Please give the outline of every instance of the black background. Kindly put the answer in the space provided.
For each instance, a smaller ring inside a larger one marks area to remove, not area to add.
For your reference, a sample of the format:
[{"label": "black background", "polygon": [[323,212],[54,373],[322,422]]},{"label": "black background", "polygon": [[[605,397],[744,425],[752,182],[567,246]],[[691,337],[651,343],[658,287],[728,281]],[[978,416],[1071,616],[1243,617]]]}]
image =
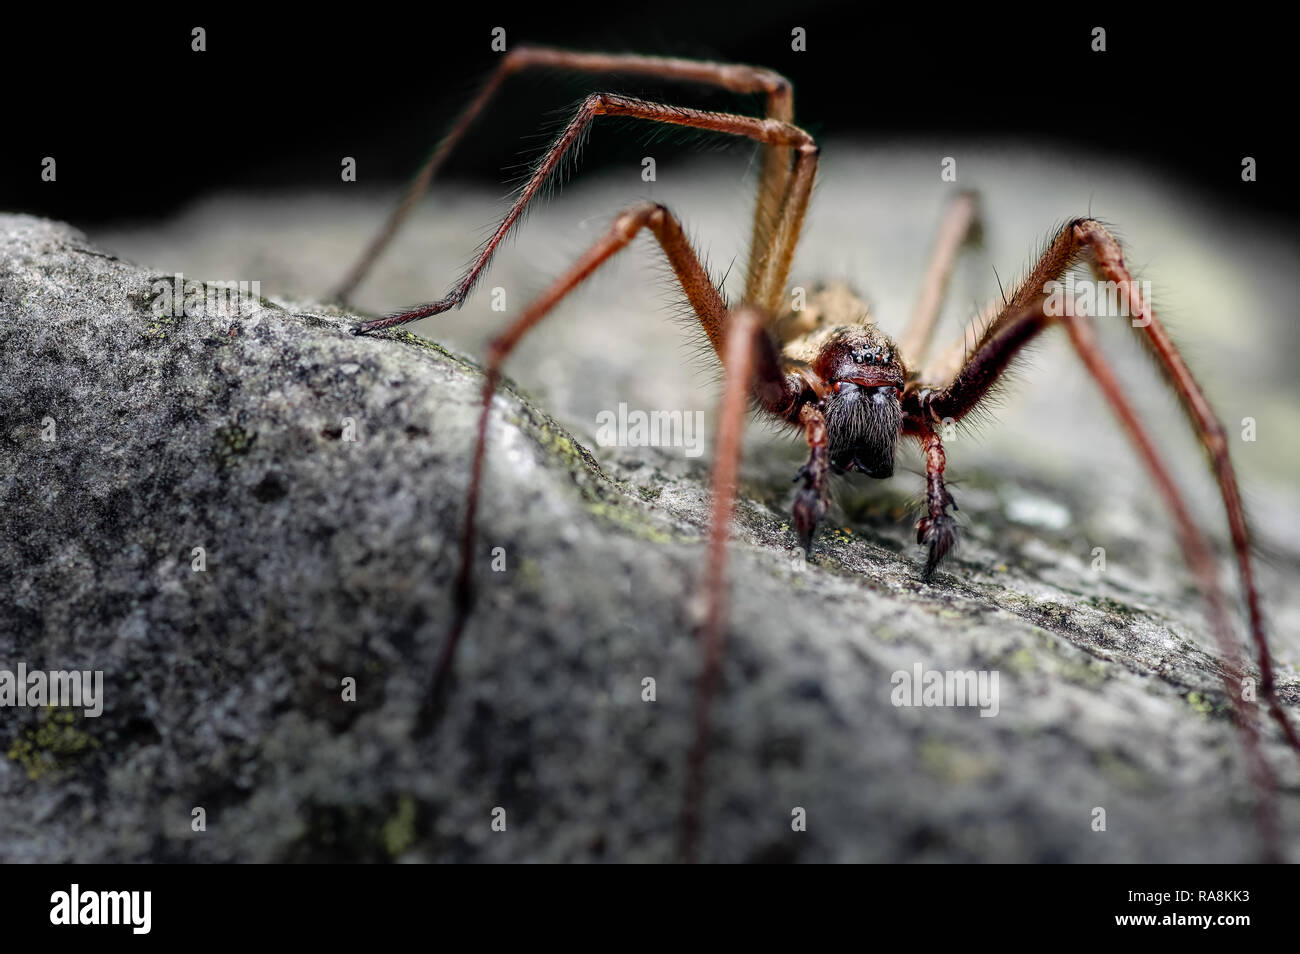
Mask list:
[{"label": "black background", "polygon": [[[686,4],[654,1],[637,4],[428,5],[390,12],[377,7],[202,7],[153,13],[82,14],[54,4],[6,12],[4,145],[0,152],[0,210],[33,212],[82,224],[166,216],[200,195],[218,189],[338,188],[341,157],[356,156],[361,183],[397,185],[409,176],[498,58],[489,48],[492,26],[506,27],[508,41],[741,60],[778,69],[795,81],[797,120],[821,139],[970,136],[1074,147],[1106,157],[1132,157],[1154,174],[1221,197],[1272,219],[1297,211],[1296,190],[1281,170],[1295,87],[1286,30],[1257,12],[1201,18],[1063,7],[991,7],[956,15],[919,3],[910,17],[882,13],[871,4]],[[504,183],[542,146],[567,107],[593,88],[591,80],[531,75],[517,78],[446,169],[446,177]],[[757,108],[743,97],[634,79],[598,85],[713,108]],[[583,158],[588,169],[637,154],[637,138],[597,132]],[[1258,159],[1260,182],[1243,186],[1239,165],[1246,154]],[[199,24],[207,29],[207,53],[191,52],[190,29]],[[1089,50],[1094,25],[1107,27],[1107,53]],[[790,51],[790,30],[807,28],[808,52]],[[43,156],[58,160],[57,183],[39,179]]]}]

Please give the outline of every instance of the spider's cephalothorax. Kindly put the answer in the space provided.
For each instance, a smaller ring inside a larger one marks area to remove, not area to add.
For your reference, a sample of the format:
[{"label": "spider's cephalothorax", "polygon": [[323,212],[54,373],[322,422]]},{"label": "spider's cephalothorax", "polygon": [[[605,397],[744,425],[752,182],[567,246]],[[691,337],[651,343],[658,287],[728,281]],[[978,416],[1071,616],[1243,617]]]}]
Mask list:
[{"label": "spider's cephalothorax", "polygon": [[825,406],[832,464],[837,472],[857,470],[872,478],[889,478],[893,473],[895,448],[901,421],[902,373],[892,346],[884,335],[868,327],[841,330],[822,352],[832,384]]},{"label": "spider's cephalothorax", "polygon": [[[847,289],[840,287],[819,292],[814,299],[823,299],[814,313],[823,327],[786,342],[783,352],[787,359],[806,362],[825,387],[823,410],[826,421],[831,466],[836,472],[859,471],[867,476],[884,479],[893,475],[895,450],[902,423],[901,397],[906,376],[895,343],[873,323],[866,310]],[[842,313],[846,304],[858,313],[852,323],[825,326],[826,321],[846,318]]]},{"label": "spider's cephalothorax", "polygon": [[766,388],[761,373],[754,392],[761,408],[806,432],[811,456],[795,477],[804,482],[792,509],[796,532],[805,551],[810,553],[814,531],[827,512],[827,473],[856,471],[877,479],[892,477],[897,441],[905,426],[901,399],[908,376],[897,346],[875,323],[862,299],[841,282],[815,288],[801,307],[792,310],[771,324],[770,341],[779,352],[772,362],[784,370],[766,377],[773,386],[778,379],[783,386]]}]

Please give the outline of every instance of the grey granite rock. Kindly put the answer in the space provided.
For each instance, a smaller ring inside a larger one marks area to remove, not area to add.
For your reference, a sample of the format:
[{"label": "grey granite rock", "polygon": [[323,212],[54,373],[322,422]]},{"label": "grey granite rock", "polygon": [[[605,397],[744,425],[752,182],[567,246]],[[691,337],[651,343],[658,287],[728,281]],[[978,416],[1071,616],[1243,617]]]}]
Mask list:
[{"label": "grey granite rock", "polygon": [[[0,861],[672,860],[699,657],[689,631],[707,509],[707,461],[665,448],[596,448],[586,406],[613,406],[625,390],[565,400],[567,429],[512,385],[494,403],[481,533],[479,609],[467,632],[448,705],[430,733],[411,730],[446,621],[480,374],[473,360],[410,333],[352,337],[353,318],[333,308],[271,295],[238,314],[156,318],[154,283],[171,272],[129,264],[63,225],[11,215],[0,219],[0,667],[104,670],[106,703],[99,719],[67,711],[0,709]],[[1259,857],[1250,786],[1216,673],[1219,661],[1160,505],[1134,479],[1119,482],[971,443],[958,487],[965,543],[932,587],[920,584],[908,510],[917,490],[906,481],[845,483],[807,566],[794,555],[787,506],[799,448],[755,429],[733,547],[733,618],[704,815],[707,860],[1241,861]],[[922,669],[997,671],[999,712],[892,705],[892,675]],[[1260,574],[1276,633],[1284,700],[1300,716],[1293,581],[1300,555],[1275,541]],[[1300,857],[1300,770],[1271,729],[1266,750],[1281,779],[1285,848]],[[1107,545],[1107,571],[1090,568],[1097,540]],[[194,808],[206,809],[206,832],[191,830]],[[794,809],[806,810],[807,831],[791,831]],[[505,571],[491,571],[494,547],[504,548]],[[356,702],[341,699],[346,678],[356,679]],[[656,701],[642,701],[644,679],[655,679]],[[493,831],[493,809],[505,809],[506,831]],[[1106,831],[1092,830],[1096,807],[1106,809]]]}]

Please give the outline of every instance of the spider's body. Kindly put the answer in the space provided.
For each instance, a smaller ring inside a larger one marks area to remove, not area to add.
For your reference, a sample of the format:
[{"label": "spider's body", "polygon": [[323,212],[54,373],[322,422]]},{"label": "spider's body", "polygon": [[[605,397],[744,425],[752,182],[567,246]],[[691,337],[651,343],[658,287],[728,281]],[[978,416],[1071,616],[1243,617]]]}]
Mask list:
[{"label": "spider's body", "polygon": [[927,363],[926,357],[953,263],[979,229],[974,195],[957,194],[943,220],[911,321],[896,342],[878,328],[862,301],[842,284],[817,289],[804,301],[786,284],[815,179],[820,151],[811,134],[795,125],[791,83],[770,70],[741,65],[521,47],[504,56],[494,76],[422,169],[402,202],[338,291],[340,299],[357,284],[428,185],[435,171],[508,75],[541,66],[590,73],[630,73],[705,84],[765,98],[765,117],[698,110],[606,93],[588,95],[526,183],[507,214],[445,298],[359,327],[360,334],[444,312],[463,303],[530,202],[599,117],[615,116],[749,138],[764,148],[744,293],[739,307],[729,307],[670,210],[654,202],[636,202],[614,218],[607,232],[493,341],[488,355],[451,628],[436,667],[430,703],[444,685],[473,603],[475,524],[491,400],[506,360],[522,338],[566,296],[644,230],[653,233],[725,373],[714,470],[714,505],[704,576],[706,607],[702,636],[705,657],[685,804],[682,850],[693,857],[708,734],[708,710],[720,679],[722,647],[727,628],[725,558],[745,414],[750,404],[803,432],[809,455],[794,503],[794,528],[806,550],[827,508],[829,475],[837,471],[857,471],[876,478],[890,477],[899,438],[916,441],[925,461],[925,513],[917,525],[917,540],[927,549],[922,578],[928,581],[955,541],[954,502],[945,487],[944,430],[980,408],[1027,344],[1049,329],[1063,328],[1146,467],[1153,491],[1163,497],[1200,590],[1224,660],[1224,690],[1237,704],[1242,737],[1260,793],[1259,817],[1266,837],[1274,825],[1272,775],[1261,755],[1253,709],[1254,693],[1247,692],[1213,552],[1118,378],[1100,349],[1089,317],[1080,311],[1053,307],[1061,279],[1081,265],[1118,289],[1120,303],[1176,393],[1208,455],[1224,501],[1260,670],[1257,695],[1298,753],[1300,741],[1278,701],[1250,555],[1250,538],[1223,427],[1132,276],[1119,243],[1100,221],[1078,218],[1060,228],[1019,286],[981,313],[954,344]]}]

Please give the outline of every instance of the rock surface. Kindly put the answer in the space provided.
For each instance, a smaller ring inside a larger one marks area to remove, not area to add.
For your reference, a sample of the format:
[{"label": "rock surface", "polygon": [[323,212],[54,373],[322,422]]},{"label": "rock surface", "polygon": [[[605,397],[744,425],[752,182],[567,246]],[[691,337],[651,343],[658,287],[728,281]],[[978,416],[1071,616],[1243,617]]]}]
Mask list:
[{"label": "rock surface", "polygon": [[[0,861],[672,860],[699,655],[688,634],[707,512],[707,462],[664,448],[592,448],[511,386],[495,402],[481,528],[479,609],[466,634],[449,703],[430,733],[411,730],[446,621],[480,374],[473,360],[405,332],[354,338],[350,315],[314,303],[269,296],[244,313],[156,318],[154,283],[171,272],[128,264],[62,224],[0,216],[0,667],[104,670],[104,714],[0,710]],[[932,586],[921,585],[908,514],[915,487],[847,482],[806,566],[793,554],[787,507],[798,448],[755,432],[732,550],[734,609],[704,815],[704,858],[731,861],[1239,861],[1259,858],[1250,787],[1216,672],[1219,661],[1159,504],[1135,484],[1108,485],[1083,472],[1064,483],[1025,462],[984,452],[957,487],[965,544]],[[998,672],[999,711],[893,706],[891,676],[915,668]],[[1288,707],[1300,718],[1293,581],[1300,555],[1277,547],[1261,571]],[[1300,857],[1300,770],[1271,729],[1266,750],[1280,777],[1286,850]],[[1096,541],[1107,545],[1107,571],[1090,568]],[[790,830],[794,809],[806,809],[807,831]],[[206,810],[207,831],[191,830],[194,808]],[[491,572],[494,547],[504,548],[505,571]],[[493,831],[493,809],[505,808],[506,832]],[[356,679],[356,702],[341,700],[346,678]],[[643,679],[655,679],[656,701],[643,702]]]}]

